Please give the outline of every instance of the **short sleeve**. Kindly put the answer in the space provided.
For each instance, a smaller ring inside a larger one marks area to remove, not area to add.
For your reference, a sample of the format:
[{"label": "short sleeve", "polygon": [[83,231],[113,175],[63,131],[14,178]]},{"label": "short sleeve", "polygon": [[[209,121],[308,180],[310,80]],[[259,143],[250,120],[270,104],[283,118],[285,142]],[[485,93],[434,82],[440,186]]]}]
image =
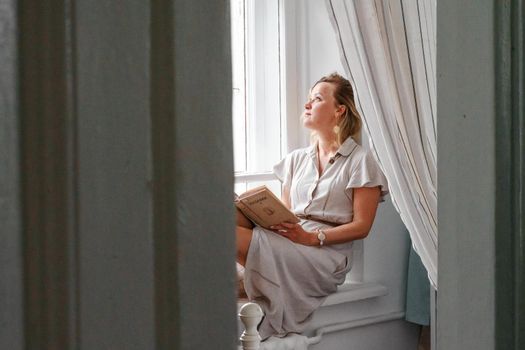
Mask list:
[{"label": "short sleeve", "polygon": [[290,187],[293,171],[292,164],[293,166],[292,158],[292,154],[289,154],[279,162],[273,166],[273,172],[277,178],[283,185],[283,186],[288,188]]},{"label": "short sleeve", "polygon": [[375,187],[379,186],[381,191],[380,198],[380,202],[384,201],[384,198],[389,192],[387,180],[376,161],[370,152],[365,151],[351,168],[352,173],[350,175],[350,179],[346,189],[348,191],[353,188],[368,187]]}]

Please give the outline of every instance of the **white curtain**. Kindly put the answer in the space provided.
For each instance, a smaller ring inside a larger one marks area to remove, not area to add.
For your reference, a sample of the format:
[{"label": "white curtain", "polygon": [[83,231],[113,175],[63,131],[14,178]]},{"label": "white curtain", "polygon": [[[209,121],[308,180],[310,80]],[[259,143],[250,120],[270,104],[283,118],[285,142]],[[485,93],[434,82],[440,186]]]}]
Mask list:
[{"label": "white curtain", "polygon": [[435,64],[436,38],[435,34],[436,12],[436,0],[325,0],[338,39],[343,66],[356,91],[356,100],[375,155],[388,179],[393,203],[410,233],[414,248],[421,258],[433,286],[437,289],[437,230],[436,101]]}]

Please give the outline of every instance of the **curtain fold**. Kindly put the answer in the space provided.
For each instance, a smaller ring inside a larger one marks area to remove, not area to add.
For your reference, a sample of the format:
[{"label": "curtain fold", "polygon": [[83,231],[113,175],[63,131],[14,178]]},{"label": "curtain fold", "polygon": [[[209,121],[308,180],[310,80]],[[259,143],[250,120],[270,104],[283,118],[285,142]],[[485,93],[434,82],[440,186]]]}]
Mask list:
[{"label": "curtain fold", "polygon": [[437,289],[437,168],[436,101],[436,37],[435,33],[436,15],[436,0],[325,0],[338,41],[343,66],[356,91],[356,101],[375,155],[389,181],[393,202],[410,234],[414,248],[421,258],[433,286]]}]

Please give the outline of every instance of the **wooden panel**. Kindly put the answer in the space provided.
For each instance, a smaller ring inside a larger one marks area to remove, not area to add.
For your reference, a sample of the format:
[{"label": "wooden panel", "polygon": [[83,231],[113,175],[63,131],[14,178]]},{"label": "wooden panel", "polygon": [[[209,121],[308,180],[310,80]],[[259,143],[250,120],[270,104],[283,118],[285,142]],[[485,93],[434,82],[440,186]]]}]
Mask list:
[{"label": "wooden panel", "polygon": [[[231,133],[231,92],[229,2],[184,1],[78,2],[66,0],[49,4],[20,3],[20,125],[22,173],[6,173],[16,192],[16,183],[20,180],[23,194],[23,254],[8,255],[15,260],[6,266],[6,274],[13,274],[10,292],[21,289],[16,283],[24,257],[24,312],[21,298],[8,303],[15,322],[25,317],[25,346],[29,349],[144,349],[163,348],[196,349],[216,344],[225,349],[236,347],[235,254],[232,196],[233,168]],[[15,214],[9,237],[11,244],[21,244]],[[5,123],[14,135],[7,138],[9,147],[17,141],[15,120]],[[17,162],[16,149],[9,149],[9,161]],[[12,74],[1,79],[15,89]],[[15,108],[15,97],[11,96],[6,108]]]},{"label": "wooden panel", "polygon": [[[232,121],[231,108],[231,74],[229,10],[229,1],[175,0],[173,16],[174,28],[174,111],[175,121],[173,161],[175,188],[173,193],[176,210],[172,215],[176,218],[177,248],[176,260],[178,273],[179,309],[181,320],[180,339],[180,349],[201,349],[217,343],[223,349],[233,349],[236,343],[235,300],[235,248],[233,207],[231,201],[233,190],[233,160],[231,128]],[[206,337],[202,337],[202,329],[206,329]]]},{"label": "wooden panel", "polygon": [[497,82],[496,136],[497,164],[496,169],[497,177],[496,200],[497,204],[496,229],[496,333],[497,349],[525,349],[525,187],[525,112],[524,93],[525,89],[524,62],[524,5],[522,0],[510,0],[496,3],[495,11],[497,43],[496,52]]},{"label": "wooden panel", "polygon": [[22,350],[23,346],[23,327],[22,258],[21,253],[22,233],[19,191],[20,191],[19,170],[20,155],[19,146],[19,128],[17,79],[18,57],[16,29],[17,28],[16,1],[12,0],[0,0],[0,165],[0,236],[2,240],[0,247],[0,311],[0,349]]},{"label": "wooden panel", "polygon": [[439,266],[437,310],[437,349],[494,349],[495,322],[494,317],[495,262],[494,251],[495,229],[495,181],[496,158],[495,147],[495,79],[494,0],[470,0],[466,1],[444,0],[437,2],[437,43],[438,185]]},{"label": "wooden panel", "polygon": [[151,188],[152,172],[150,129],[150,4],[146,1],[100,1],[94,2],[78,1],[75,6],[76,100],[77,125],[78,217],[79,330],[83,349],[153,349],[155,345],[152,192]]},{"label": "wooden panel", "polygon": [[24,241],[23,252],[24,256],[25,336],[27,349],[58,349],[74,347],[76,336],[75,311],[75,277],[70,273],[75,270],[75,246],[74,163],[73,158],[74,140],[72,108],[73,104],[71,54],[71,23],[68,11],[69,1],[58,1],[48,4],[21,1],[18,5],[19,23],[20,105],[21,175]]}]

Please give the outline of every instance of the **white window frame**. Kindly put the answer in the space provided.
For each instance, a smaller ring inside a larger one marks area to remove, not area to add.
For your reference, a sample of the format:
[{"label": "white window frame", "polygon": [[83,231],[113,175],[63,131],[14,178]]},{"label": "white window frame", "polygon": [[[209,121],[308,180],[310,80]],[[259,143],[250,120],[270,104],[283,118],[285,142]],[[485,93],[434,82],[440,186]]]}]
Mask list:
[{"label": "white window frame", "polygon": [[[301,129],[299,105],[297,99],[297,79],[295,49],[295,16],[285,14],[293,14],[293,2],[281,0],[260,1],[254,0],[246,0],[246,9],[248,21],[252,21],[253,28],[260,31],[266,26],[277,25],[278,35],[278,76],[279,93],[276,101],[271,101],[267,103],[279,106],[275,112],[279,114],[278,124],[280,128],[279,151],[279,159],[273,159],[274,164],[292,150],[307,145],[300,142],[300,133]],[[248,164],[247,171],[235,173],[235,183],[249,183],[266,183],[275,179],[270,167],[260,171],[250,171]],[[250,110],[250,106],[256,105],[250,98],[251,94],[247,93],[246,109],[248,114],[265,115],[267,105],[261,104],[257,105],[255,110]],[[256,45],[251,52],[248,47],[248,54],[257,57],[265,57],[265,45]],[[262,76],[266,73],[256,70],[259,68],[263,70],[268,68],[255,65],[255,67],[246,67],[247,75]],[[250,148],[258,145],[246,143],[246,153],[250,152]],[[248,43],[254,43],[254,38],[247,37]],[[253,33],[248,25],[248,36]],[[247,90],[253,89],[253,86],[247,86]],[[262,101],[264,97],[255,97]],[[250,77],[248,76],[246,81],[250,82]],[[265,94],[260,89],[258,93]],[[248,135],[249,139],[254,135]],[[257,6],[256,10],[252,6]],[[266,12],[262,7],[266,7]]]}]

